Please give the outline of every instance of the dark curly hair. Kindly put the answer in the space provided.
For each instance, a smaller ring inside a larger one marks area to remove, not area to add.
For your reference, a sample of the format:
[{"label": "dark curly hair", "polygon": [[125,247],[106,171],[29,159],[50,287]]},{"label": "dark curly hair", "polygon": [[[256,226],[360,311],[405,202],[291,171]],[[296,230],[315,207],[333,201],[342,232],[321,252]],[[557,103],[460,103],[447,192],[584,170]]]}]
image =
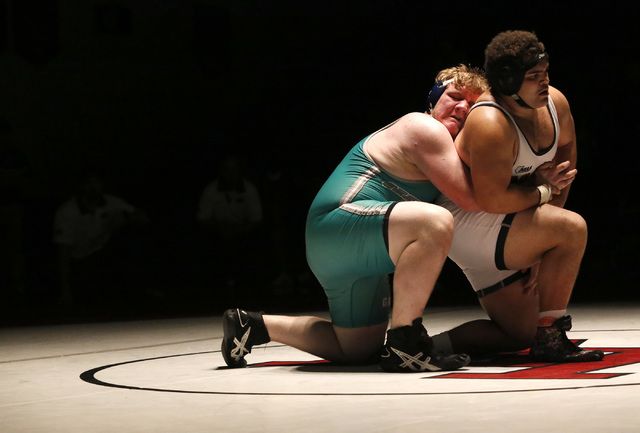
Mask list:
[{"label": "dark curly hair", "polygon": [[540,60],[540,54],[545,53],[545,48],[543,43],[539,41],[535,33],[526,31],[505,31],[495,36],[485,49],[485,60],[484,67],[487,79],[492,91],[509,95],[516,93],[523,81],[525,72],[537,64]]}]

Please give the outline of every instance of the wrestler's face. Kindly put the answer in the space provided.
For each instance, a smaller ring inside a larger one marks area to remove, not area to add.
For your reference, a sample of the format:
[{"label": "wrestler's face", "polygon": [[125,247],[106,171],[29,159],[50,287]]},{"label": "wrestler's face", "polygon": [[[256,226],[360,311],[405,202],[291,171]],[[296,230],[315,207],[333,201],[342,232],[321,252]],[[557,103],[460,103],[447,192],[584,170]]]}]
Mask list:
[{"label": "wrestler's face", "polygon": [[532,68],[528,70],[525,74],[523,83],[518,94],[527,104],[534,108],[538,108],[546,106],[548,102],[549,92],[549,76],[548,71],[549,65],[549,61],[545,59]]},{"label": "wrestler's face", "polygon": [[465,88],[459,88],[451,83],[445,90],[434,107],[431,112],[432,117],[442,123],[450,133],[454,139],[462,128],[467,117],[470,109],[476,101],[480,95],[479,93],[473,93]]}]

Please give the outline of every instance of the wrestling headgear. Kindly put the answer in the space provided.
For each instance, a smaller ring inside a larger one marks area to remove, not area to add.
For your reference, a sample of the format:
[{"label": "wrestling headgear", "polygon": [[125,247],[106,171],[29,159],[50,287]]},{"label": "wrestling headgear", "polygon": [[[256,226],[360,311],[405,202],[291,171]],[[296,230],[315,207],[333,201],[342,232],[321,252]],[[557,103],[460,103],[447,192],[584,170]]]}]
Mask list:
[{"label": "wrestling headgear", "polygon": [[450,79],[443,82],[442,80],[436,82],[430,91],[428,95],[427,102],[427,110],[430,114],[437,102],[440,98],[449,84],[455,80]]},{"label": "wrestling headgear", "polygon": [[517,95],[517,94],[524,80],[525,73],[542,61],[549,58],[549,54],[538,46],[530,46],[522,51],[518,56],[510,56],[504,57],[490,64],[485,64],[487,78],[492,90],[501,94],[513,97],[517,100],[521,99]]}]

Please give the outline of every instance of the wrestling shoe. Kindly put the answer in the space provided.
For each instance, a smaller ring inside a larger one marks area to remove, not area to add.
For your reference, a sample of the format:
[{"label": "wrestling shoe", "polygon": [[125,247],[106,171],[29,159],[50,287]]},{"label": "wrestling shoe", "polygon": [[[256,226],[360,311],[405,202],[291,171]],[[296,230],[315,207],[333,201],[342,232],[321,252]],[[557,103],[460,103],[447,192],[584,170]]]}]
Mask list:
[{"label": "wrestling shoe", "polygon": [[268,343],[270,338],[262,317],[262,313],[252,312],[248,312],[238,309],[229,309],[223,313],[222,321],[224,334],[222,341],[221,348],[222,354],[227,365],[232,368],[239,368],[246,367],[247,363],[244,357],[251,352],[252,346]]},{"label": "wrestling shoe", "polygon": [[530,353],[535,361],[540,362],[586,362],[601,361],[604,357],[603,351],[599,350],[586,350],[581,348],[570,340],[565,333],[572,328],[571,316],[563,316],[555,321],[550,327],[538,327],[533,347],[531,348]]},{"label": "wrestling shoe", "polygon": [[414,320],[411,326],[405,326],[393,329],[387,331],[387,339],[381,355],[380,366],[385,372],[413,372],[455,370],[469,364],[471,358],[465,354],[456,354],[446,355],[434,352],[432,341],[422,323],[421,317]]}]

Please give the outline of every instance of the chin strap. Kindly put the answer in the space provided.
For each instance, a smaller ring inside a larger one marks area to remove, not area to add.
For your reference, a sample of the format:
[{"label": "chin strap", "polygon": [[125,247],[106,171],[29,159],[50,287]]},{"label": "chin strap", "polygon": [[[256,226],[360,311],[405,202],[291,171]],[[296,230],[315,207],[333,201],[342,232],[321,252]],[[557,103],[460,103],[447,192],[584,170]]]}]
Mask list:
[{"label": "chin strap", "polygon": [[528,109],[533,109],[533,107],[532,107],[525,102],[516,92],[515,94],[511,95],[510,96],[521,106]]}]

